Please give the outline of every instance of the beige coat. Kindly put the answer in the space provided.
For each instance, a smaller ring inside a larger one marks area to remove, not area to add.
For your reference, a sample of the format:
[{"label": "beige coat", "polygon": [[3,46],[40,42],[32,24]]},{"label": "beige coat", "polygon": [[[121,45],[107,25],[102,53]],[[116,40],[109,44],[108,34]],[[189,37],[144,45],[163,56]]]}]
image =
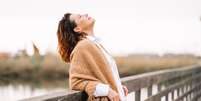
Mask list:
[{"label": "beige coat", "polygon": [[84,40],[80,40],[75,47],[70,56],[70,60],[69,79],[69,83],[70,89],[74,90],[85,91],[88,95],[88,101],[109,101],[108,97],[104,96],[100,97],[94,97],[93,93],[94,93],[96,85],[99,83],[109,84],[111,88],[117,92],[118,92],[116,84],[113,77],[112,72],[110,68],[109,64],[101,50],[96,44],[87,39],[82,39]]}]

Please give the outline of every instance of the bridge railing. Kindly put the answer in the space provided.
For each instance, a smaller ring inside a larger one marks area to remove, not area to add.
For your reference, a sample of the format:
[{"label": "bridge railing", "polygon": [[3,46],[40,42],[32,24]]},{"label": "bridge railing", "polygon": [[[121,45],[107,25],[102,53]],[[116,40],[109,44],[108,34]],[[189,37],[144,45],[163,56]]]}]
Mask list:
[{"label": "bridge railing", "polygon": [[[130,92],[134,92],[135,94],[135,101],[141,101],[142,99],[141,94],[142,96],[142,88],[147,88],[147,97],[145,98],[143,98],[143,100],[148,101],[191,101],[197,101],[198,97],[199,99],[201,88],[201,66],[199,65],[192,65],[194,66],[190,66],[177,69],[165,70],[155,72],[147,73],[140,75],[127,77],[122,79],[123,84],[125,84],[128,88]],[[153,86],[157,86],[157,90],[156,94],[153,94]],[[162,88],[163,86],[163,90]]]},{"label": "bridge railing", "polygon": [[[134,93],[134,97],[135,101],[197,101],[201,94],[201,65],[192,65],[194,66],[189,66],[176,69],[164,70],[136,75],[131,76],[122,78],[121,80],[124,85],[126,85],[129,90],[129,93]],[[87,95],[85,92],[73,91],[64,91],[62,92],[58,92],[41,96],[25,99],[21,101],[84,101],[87,99]],[[157,90],[154,94],[153,90],[154,90],[157,89]],[[141,90],[143,89],[147,89],[145,91]]]}]

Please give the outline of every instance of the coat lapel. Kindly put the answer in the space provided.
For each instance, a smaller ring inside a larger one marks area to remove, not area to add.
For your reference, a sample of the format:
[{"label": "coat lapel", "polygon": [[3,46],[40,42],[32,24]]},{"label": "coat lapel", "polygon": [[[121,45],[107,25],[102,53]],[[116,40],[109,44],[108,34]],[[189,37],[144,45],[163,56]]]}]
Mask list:
[{"label": "coat lapel", "polygon": [[[116,83],[115,82],[114,78],[112,74],[113,74],[110,66],[109,63],[106,58],[104,54],[101,50],[100,47],[98,47],[95,43],[94,46],[97,50],[98,52],[96,53],[99,53],[99,56],[100,54],[103,60],[106,65],[101,67],[101,66],[99,67],[104,68],[100,71],[103,72],[104,75],[107,80],[112,86],[113,89],[118,92]],[[103,47],[102,45],[101,47]]]}]

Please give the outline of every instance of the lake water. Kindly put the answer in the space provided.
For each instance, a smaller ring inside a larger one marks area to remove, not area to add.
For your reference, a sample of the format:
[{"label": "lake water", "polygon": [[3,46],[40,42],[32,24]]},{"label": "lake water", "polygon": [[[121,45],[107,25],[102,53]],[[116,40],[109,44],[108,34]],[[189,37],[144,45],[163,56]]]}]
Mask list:
[{"label": "lake water", "polygon": [[14,101],[18,100],[35,96],[43,95],[49,93],[62,90],[68,90],[68,84],[67,80],[59,80],[57,81],[41,81],[25,82],[15,82],[3,84],[0,84],[0,97],[1,101]]},{"label": "lake water", "polygon": [[[68,82],[64,80],[60,80],[56,81],[45,81],[31,82],[26,83],[22,82],[15,83],[3,84],[0,85],[0,99],[3,101],[14,101],[18,100],[35,96],[38,96],[53,92],[63,91],[64,90],[68,90]],[[147,90],[145,87],[143,90],[142,88],[141,95],[142,95],[141,98],[143,100],[147,98]],[[127,101],[134,101],[135,95],[134,91],[133,93],[130,93],[127,97]],[[156,94],[157,92],[157,86],[153,86],[153,94]]]}]

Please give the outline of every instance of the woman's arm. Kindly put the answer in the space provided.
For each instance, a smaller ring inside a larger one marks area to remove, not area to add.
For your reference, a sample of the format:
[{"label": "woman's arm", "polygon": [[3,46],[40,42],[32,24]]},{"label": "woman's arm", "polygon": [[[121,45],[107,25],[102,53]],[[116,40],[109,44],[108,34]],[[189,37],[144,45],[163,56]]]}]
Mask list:
[{"label": "woman's arm", "polygon": [[[74,51],[72,55],[71,53],[71,60],[69,72],[69,76],[70,76],[69,80],[70,85],[70,89],[84,91],[87,93],[90,98],[95,99],[99,99],[100,101],[99,97],[95,97],[95,95],[98,96],[102,96],[100,97],[100,98],[105,101],[111,100],[118,101],[119,97],[117,92],[110,87],[109,88],[109,89],[105,86],[107,89],[104,90],[105,93],[99,93],[100,90],[98,90],[100,86],[97,85],[103,84],[103,82],[98,79],[99,76],[103,76],[103,74],[101,74],[100,68],[103,68],[98,65],[98,62],[100,62],[98,59],[102,57],[98,55],[101,55],[97,52],[98,50],[92,45],[94,44],[85,41],[85,44],[83,40],[83,43],[78,45]],[[106,95],[108,96],[103,96],[101,95]],[[101,62],[103,62],[102,60]],[[97,90],[96,89],[97,86]]]},{"label": "woman's arm", "polygon": [[86,91],[86,92],[89,96],[93,95],[93,94],[95,90],[96,86],[99,82],[91,80],[87,80],[80,78],[81,79],[76,78],[72,78],[68,81],[72,82],[70,84],[70,89],[74,90],[85,91]]},{"label": "woman's arm", "polygon": [[86,93],[90,96],[94,94],[96,87],[97,83],[98,84],[102,82],[97,78],[96,78],[92,72],[97,70],[93,68],[94,62],[93,60],[94,54],[93,55],[87,47],[89,46],[83,45],[81,46],[75,47],[77,48],[73,53],[71,56],[71,59],[69,73],[70,79],[69,77],[70,85],[70,89],[75,90],[86,91]]}]

